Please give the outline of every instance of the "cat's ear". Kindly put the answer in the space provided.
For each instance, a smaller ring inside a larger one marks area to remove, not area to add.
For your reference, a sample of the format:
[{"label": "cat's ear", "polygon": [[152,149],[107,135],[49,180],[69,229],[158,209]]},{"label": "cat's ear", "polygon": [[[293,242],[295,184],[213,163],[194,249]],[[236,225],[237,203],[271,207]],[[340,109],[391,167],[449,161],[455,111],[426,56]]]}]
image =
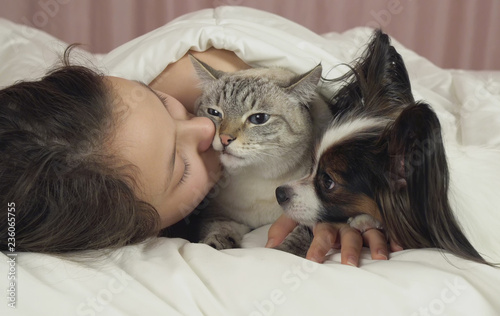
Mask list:
[{"label": "cat's ear", "polygon": [[199,78],[202,83],[209,82],[219,79],[224,73],[223,71],[220,71],[213,68],[207,64],[198,59],[191,54],[189,54],[190,59],[197,74]]},{"label": "cat's ear", "polygon": [[323,65],[319,64],[309,71],[301,75],[299,75],[293,79],[288,87],[286,87],[287,91],[292,94],[302,103],[306,104],[312,100],[316,95],[316,89],[322,74],[322,66]]}]

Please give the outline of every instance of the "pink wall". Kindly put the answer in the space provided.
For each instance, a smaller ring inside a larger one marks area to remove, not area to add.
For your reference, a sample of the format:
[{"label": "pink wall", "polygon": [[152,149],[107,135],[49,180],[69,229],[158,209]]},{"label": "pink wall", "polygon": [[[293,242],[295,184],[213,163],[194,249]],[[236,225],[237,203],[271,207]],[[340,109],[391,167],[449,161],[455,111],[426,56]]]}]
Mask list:
[{"label": "pink wall", "polygon": [[203,8],[210,8],[222,5],[239,5],[257,8],[278,14],[303,25],[319,33],[334,31],[340,32],[356,26],[380,26],[387,32],[405,45],[444,68],[483,69],[500,69],[500,0],[306,0],[134,0],[0,0],[0,16],[16,22],[31,25],[43,30],[69,43],[77,42],[87,44],[87,48],[93,52],[104,53],[133,38],[162,25],[180,15]]}]

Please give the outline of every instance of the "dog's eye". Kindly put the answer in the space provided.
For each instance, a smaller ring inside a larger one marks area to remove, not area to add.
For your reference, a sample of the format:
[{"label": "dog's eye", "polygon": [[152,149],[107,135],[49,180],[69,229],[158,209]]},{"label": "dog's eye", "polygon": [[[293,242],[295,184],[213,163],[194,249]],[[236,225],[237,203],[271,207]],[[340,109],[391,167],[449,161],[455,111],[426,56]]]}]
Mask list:
[{"label": "dog's eye", "polygon": [[324,188],[328,189],[326,190],[331,190],[335,187],[335,183],[328,174],[324,173],[323,173],[322,177],[322,181]]}]

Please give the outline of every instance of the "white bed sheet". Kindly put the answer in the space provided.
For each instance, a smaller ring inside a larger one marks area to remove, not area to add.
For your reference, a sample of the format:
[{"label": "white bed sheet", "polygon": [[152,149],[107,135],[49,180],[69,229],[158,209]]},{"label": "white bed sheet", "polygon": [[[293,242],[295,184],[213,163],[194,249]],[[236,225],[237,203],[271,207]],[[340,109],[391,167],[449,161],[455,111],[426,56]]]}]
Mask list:
[{"label": "white bed sheet", "polygon": [[[340,253],[334,252],[325,264],[319,265],[283,252],[263,248],[268,227],[263,227],[245,236],[243,249],[217,251],[205,245],[188,243],[184,240],[162,238],[150,243],[126,247],[100,258],[75,263],[48,255],[19,253],[16,260],[17,306],[15,310],[8,307],[6,298],[0,305],[0,315],[333,315],[498,315],[500,311],[500,270],[469,262],[433,249],[409,250],[391,254],[389,261],[372,261],[368,251],[363,252],[360,268],[340,265]],[[94,64],[110,74],[149,82],[170,63],[184,55],[189,49],[204,50],[211,46],[232,50],[249,64],[263,66],[279,65],[300,73],[322,61],[325,77],[336,77],[346,69],[334,66],[355,59],[371,33],[371,29],[357,28],[341,34],[331,33],[320,36],[283,18],[268,13],[240,7],[222,7],[188,14],[158,29],[125,44],[105,55],[97,56],[81,51],[80,58],[87,64]],[[394,42],[406,62],[416,97],[430,102],[437,113],[443,126],[452,179],[451,197],[458,217],[471,241],[488,259],[500,261],[500,216],[498,209],[500,198],[500,72],[477,72],[440,69],[422,57]],[[42,32],[0,19],[0,87],[21,79],[39,77],[57,58],[67,45]],[[0,254],[0,288],[8,288],[8,257]]]}]

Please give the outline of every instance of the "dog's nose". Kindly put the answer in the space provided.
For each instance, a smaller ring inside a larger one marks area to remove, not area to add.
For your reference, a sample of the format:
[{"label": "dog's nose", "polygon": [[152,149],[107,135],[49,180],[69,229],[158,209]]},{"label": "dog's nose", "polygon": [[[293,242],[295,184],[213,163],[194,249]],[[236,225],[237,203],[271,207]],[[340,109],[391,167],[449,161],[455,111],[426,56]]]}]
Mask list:
[{"label": "dog's nose", "polygon": [[285,203],[290,200],[290,192],[291,188],[288,186],[284,185],[278,187],[275,192],[277,201],[280,205],[286,204]]}]

